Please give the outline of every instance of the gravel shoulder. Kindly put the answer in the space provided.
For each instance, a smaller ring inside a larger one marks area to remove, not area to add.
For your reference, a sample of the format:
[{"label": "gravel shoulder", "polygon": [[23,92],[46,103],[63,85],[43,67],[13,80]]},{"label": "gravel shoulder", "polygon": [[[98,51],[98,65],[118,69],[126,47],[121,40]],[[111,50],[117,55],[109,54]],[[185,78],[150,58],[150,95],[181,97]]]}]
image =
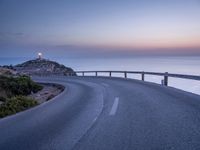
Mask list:
[{"label": "gravel shoulder", "polygon": [[38,93],[33,93],[28,96],[32,98],[34,99],[40,104],[49,100],[61,93],[65,88],[65,87],[59,84],[49,83],[38,83],[43,86],[43,89],[37,92]]}]

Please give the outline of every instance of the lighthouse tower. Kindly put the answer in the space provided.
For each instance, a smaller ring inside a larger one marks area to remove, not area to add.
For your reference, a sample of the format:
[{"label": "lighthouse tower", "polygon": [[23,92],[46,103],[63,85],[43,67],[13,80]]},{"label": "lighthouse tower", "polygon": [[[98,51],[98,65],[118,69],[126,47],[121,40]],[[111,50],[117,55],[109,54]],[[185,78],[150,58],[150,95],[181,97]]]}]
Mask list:
[{"label": "lighthouse tower", "polygon": [[42,53],[40,51],[38,54],[38,59],[42,59]]}]

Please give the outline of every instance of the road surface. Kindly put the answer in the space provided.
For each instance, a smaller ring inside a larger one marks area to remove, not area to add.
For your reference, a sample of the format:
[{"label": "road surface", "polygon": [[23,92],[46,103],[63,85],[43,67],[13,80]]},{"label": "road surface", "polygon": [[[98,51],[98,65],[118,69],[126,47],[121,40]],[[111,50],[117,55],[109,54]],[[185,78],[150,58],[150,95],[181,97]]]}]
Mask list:
[{"label": "road surface", "polygon": [[29,110],[5,118],[0,120],[0,150],[200,150],[200,96],[172,88],[151,83],[128,79],[97,77],[46,77],[40,78],[38,77],[33,79],[38,81],[62,84],[66,87],[64,92],[51,100]]}]

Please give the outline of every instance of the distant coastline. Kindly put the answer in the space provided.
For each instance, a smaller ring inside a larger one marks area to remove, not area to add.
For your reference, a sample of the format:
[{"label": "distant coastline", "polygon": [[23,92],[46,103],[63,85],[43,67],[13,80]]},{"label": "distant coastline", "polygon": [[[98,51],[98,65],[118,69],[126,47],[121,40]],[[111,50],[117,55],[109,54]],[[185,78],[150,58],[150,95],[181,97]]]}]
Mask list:
[{"label": "distant coastline", "polygon": [[[61,57],[52,59],[53,60],[70,67],[77,71],[82,70],[134,70],[141,71],[162,72],[166,72],[182,74],[200,75],[200,68],[199,70],[200,62],[200,56],[164,56],[142,57],[137,57],[137,56],[129,58],[124,57],[118,58],[65,58],[65,56]],[[169,83],[171,86],[198,94],[200,94],[200,86],[198,82],[187,80],[189,81],[178,79],[176,79],[170,78]],[[10,63],[12,62],[16,62],[15,64],[22,63],[24,58],[25,59],[27,60],[27,58],[20,57],[22,58],[17,57],[16,59],[12,57],[13,58],[4,58],[4,60],[0,59],[0,65],[3,65],[3,61],[4,61],[6,65],[13,64],[15,63]],[[147,76],[146,79],[148,81],[158,83],[160,84],[161,79],[150,76]],[[139,76],[131,76],[131,78],[137,79],[141,79],[140,78]],[[118,76],[117,73],[116,76]]]}]

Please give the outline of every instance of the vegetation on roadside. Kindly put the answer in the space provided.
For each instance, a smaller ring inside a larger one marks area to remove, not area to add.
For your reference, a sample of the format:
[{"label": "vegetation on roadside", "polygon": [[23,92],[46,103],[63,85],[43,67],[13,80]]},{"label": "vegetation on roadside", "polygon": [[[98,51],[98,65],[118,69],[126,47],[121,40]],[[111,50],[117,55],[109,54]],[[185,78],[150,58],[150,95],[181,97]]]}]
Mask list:
[{"label": "vegetation on roadside", "polygon": [[37,101],[36,101],[33,99],[29,98],[25,96],[14,96],[14,97],[7,99],[2,105],[1,103],[0,110],[0,118],[22,111],[37,105]]},{"label": "vegetation on roadside", "polygon": [[2,89],[5,93],[4,97],[6,98],[7,97],[11,97],[17,95],[26,95],[31,94],[31,92],[35,93],[43,88],[41,87],[43,86],[39,85],[31,80],[30,77],[26,76],[13,77],[1,76],[0,77],[0,85],[1,91]]},{"label": "vegetation on roadside", "polygon": [[0,76],[0,118],[9,115],[14,114],[20,111],[22,111],[29,108],[34,106],[37,105],[37,101],[36,101],[33,99],[27,97],[27,95],[32,94],[30,93],[35,93],[42,89],[43,87],[40,85],[32,81],[30,77],[26,76],[20,76],[16,77],[8,76]]}]

